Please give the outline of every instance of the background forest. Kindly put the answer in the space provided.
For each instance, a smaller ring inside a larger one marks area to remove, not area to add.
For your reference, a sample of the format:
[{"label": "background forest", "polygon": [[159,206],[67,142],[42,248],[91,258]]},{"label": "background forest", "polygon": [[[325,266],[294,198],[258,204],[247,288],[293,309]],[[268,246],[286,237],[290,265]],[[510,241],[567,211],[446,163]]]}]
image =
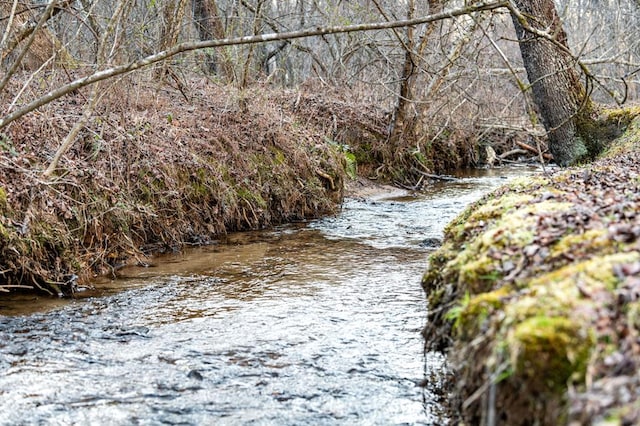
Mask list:
[{"label": "background forest", "polygon": [[[489,12],[479,12],[418,26],[382,31],[368,31],[194,50],[150,65],[135,74],[118,73],[111,82],[97,84],[84,95],[84,116],[77,121],[86,121],[101,99],[115,87],[127,87],[128,96],[151,96],[145,89],[156,91],[173,87],[189,103],[202,79],[228,89],[230,108],[243,107],[244,91],[255,84],[274,89],[294,89],[306,84],[310,93],[323,94],[332,89],[348,94],[349,101],[375,106],[384,116],[392,144],[399,139],[416,148],[410,154],[419,162],[434,156],[427,148],[440,139],[454,143],[458,152],[460,145],[495,144],[512,138],[533,139],[543,137],[526,91],[526,77],[508,11]],[[190,42],[296,31],[316,28],[410,19],[464,6],[461,2],[368,0],[364,1],[150,0],[25,2],[0,1],[0,22],[3,75],[0,88],[4,93],[2,128],[15,116],[32,109],[30,102],[78,79],[141,60]],[[572,51],[596,78],[587,85],[594,100],[609,103],[637,100],[640,63],[640,4],[631,0],[564,0],[557,3]],[[477,164],[479,150],[462,149],[462,159],[449,165]],[[75,139],[79,124],[68,139]],[[77,90],[78,84],[63,91]]]}]

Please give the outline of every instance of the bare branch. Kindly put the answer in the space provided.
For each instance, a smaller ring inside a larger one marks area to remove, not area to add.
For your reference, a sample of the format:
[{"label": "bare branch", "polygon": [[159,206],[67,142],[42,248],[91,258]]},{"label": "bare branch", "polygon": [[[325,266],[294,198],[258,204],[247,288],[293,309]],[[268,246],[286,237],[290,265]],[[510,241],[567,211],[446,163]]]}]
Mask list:
[{"label": "bare branch", "polygon": [[75,80],[48,93],[10,114],[0,120],[0,128],[3,128],[15,120],[54,100],[58,99],[75,90],[110,78],[144,68],[148,66],[165,60],[181,53],[208,48],[212,48],[235,45],[244,45],[333,34],[367,31],[374,31],[413,26],[446,19],[481,11],[488,11],[506,7],[509,2],[505,0],[500,0],[491,2],[481,2],[471,5],[413,19],[342,26],[319,27],[305,30],[278,33],[274,33],[217,40],[210,40],[180,43],[163,51],[133,62],[103,70]]}]

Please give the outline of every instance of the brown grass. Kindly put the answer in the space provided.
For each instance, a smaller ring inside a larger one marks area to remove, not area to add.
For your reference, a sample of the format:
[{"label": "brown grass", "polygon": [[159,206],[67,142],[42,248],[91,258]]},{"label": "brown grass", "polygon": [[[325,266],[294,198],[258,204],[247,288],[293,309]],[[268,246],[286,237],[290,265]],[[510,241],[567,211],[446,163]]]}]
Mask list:
[{"label": "brown grass", "polygon": [[[103,96],[92,118],[61,162],[53,178],[43,179],[42,174],[69,130],[78,119],[87,100],[82,90],[52,103],[6,127],[0,137],[0,292],[23,287],[59,294],[72,294],[76,274],[82,282],[131,262],[143,262],[146,254],[179,249],[187,244],[206,244],[227,232],[268,227],[275,224],[320,216],[335,211],[342,199],[346,159],[353,154],[357,160],[358,174],[402,185],[415,183],[423,172],[439,172],[472,164],[478,143],[468,132],[453,129],[408,136],[392,147],[388,138],[389,112],[344,89],[333,89],[309,83],[296,90],[277,91],[258,83],[245,90],[215,84],[204,78],[183,79],[173,87],[137,76],[121,79],[102,89]],[[58,85],[61,77],[52,75],[42,80],[43,90]],[[0,97],[2,106],[12,103],[8,93],[17,93],[17,86]]]},{"label": "brown grass", "polygon": [[185,244],[204,244],[226,232],[260,228],[287,221],[300,220],[333,212],[341,201],[343,176],[342,153],[324,142],[323,128],[299,122],[260,86],[240,94],[202,81],[192,82],[187,95],[189,102],[178,92],[169,88],[140,87],[123,81],[105,96],[92,120],[60,164],[54,179],[44,180],[41,175],[64,136],[80,113],[84,98],[79,94],[51,104],[5,129],[0,156],[0,187],[3,197],[0,216],[1,290],[24,286],[54,293],[72,292],[73,273],[85,280],[153,252],[178,249]]}]

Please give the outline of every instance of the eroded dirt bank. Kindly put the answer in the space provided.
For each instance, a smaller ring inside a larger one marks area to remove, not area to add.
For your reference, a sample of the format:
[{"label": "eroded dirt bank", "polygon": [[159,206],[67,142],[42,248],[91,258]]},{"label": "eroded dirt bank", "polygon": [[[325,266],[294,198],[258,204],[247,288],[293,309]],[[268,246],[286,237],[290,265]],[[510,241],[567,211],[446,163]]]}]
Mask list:
[{"label": "eroded dirt bank", "polygon": [[448,351],[452,369],[452,405],[466,424],[590,424],[607,420],[615,424],[637,424],[640,420],[640,251],[640,122],[637,118],[611,150],[601,159],[591,164],[520,180],[489,195],[470,207],[445,229],[445,244],[432,256],[423,283],[429,302],[429,319],[424,334],[431,349]]}]

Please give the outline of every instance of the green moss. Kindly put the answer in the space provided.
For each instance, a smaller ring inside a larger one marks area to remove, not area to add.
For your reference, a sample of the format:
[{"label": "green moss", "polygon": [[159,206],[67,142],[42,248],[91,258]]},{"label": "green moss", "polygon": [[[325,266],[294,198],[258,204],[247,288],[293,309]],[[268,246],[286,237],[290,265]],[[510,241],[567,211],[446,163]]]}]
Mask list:
[{"label": "green moss", "polygon": [[511,288],[507,285],[497,290],[472,297],[467,295],[465,299],[455,307],[450,310],[447,315],[447,318],[454,321],[454,330],[463,338],[472,337],[483,329],[484,324],[495,311],[503,308],[506,298],[511,294]]},{"label": "green moss", "polygon": [[270,147],[270,150],[273,156],[273,160],[275,164],[279,165],[283,165],[287,163],[287,159],[283,151],[275,147]]},{"label": "green moss", "polygon": [[[572,209],[573,204],[547,201],[521,206],[518,202],[531,201],[531,196],[508,196],[505,205],[498,203],[490,203],[480,208],[469,217],[469,227],[492,218],[494,225],[474,239],[461,250],[458,255],[445,265],[444,274],[452,280],[457,278],[457,282],[473,294],[491,290],[495,282],[503,277],[503,261],[508,261],[514,265],[518,264],[523,255],[521,250],[533,242],[538,221],[537,215]],[[500,253],[506,250],[511,254],[508,258]],[[499,206],[508,209],[499,215],[500,210]],[[515,211],[517,205],[521,207]]]},{"label": "green moss", "polygon": [[267,204],[266,202],[260,193],[251,190],[245,187],[239,187],[236,189],[238,197],[246,201],[251,204],[255,204],[262,208],[267,208]]},{"label": "green moss", "polygon": [[604,151],[610,143],[620,137],[625,131],[631,122],[638,114],[640,108],[632,107],[632,108],[592,111],[597,114],[596,120],[590,112],[579,114],[576,119],[576,124],[580,139],[584,141],[587,151],[584,156],[574,157],[579,160],[590,160],[594,159]]},{"label": "green moss", "polygon": [[445,294],[445,289],[443,288],[437,288],[430,291],[426,288],[425,287],[425,291],[427,291],[427,296],[428,306],[437,307],[435,306],[440,306],[440,305],[444,298]]},{"label": "green moss", "polygon": [[637,106],[633,107],[622,108],[606,109],[602,110],[602,119],[607,122],[617,125],[620,129],[626,129],[632,121],[636,118],[640,116],[640,107]]},{"label": "green moss", "polygon": [[507,340],[512,369],[514,373],[513,378],[527,381],[527,392],[548,392],[558,394],[564,394],[568,381],[581,382],[584,378],[589,358],[594,342],[593,332],[580,324],[566,317],[553,317],[541,315],[528,318],[515,326],[509,333]]},{"label": "green moss", "polygon": [[8,201],[6,191],[2,188],[0,186],[0,209],[4,210],[5,209],[6,209]]},{"label": "green moss", "polygon": [[[569,286],[575,288],[575,283],[579,283],[584,290],[589,291],[596,290],[604,288],[610,290],[614,290],[620,282],[620,278],[614,273],[614,266],[634,262],[640,260],[640,253],[636,252],[630,252],[628,253],[618,253],[605,256],[598,256],[586,261],[580,262],[575,264],[571,264],[533,279],[530,283],[530,288],[546,288],[548,292]],[[558,297],[566,297],[567,295],[562,294]]]},{"label": "green moss", "polygon": [[622,136],[615,140],[613,144],[609,146],[603,155],[609,157],[634,151],[640,149],[640,119],[637,117],[640,115],[640,111],[636,111],[637,115],[630,122]]},{"label": "green moss", "polygon": [[580,234],[570,234],[565,236],[554,244],[551,248],[550,252],[551,256],[556,257],[566,254],[576,255],[578,253],[584,253],[589,251],[602,249],[611,244],[611,240],[607,238],[608,234],[607,229],[592,229]]},{"label": "green moss", "polygon": [[529,203],[534,197],[530,195],[512,193],[514,194],[507,194],[501,197],[492,199],[487,199],[484,204],[479,204],[473,205],[445,228],[445,235],[455,241],[461,241],[466,239],[476,229],[486,227],[489,223],[502,217],[508,212],[519,206]]},{"label": "green moss", "polygon": [[0,222],[0,240],[5,240],[5,241],[9,240],[10,236],[10,235],[6,228]]}]

